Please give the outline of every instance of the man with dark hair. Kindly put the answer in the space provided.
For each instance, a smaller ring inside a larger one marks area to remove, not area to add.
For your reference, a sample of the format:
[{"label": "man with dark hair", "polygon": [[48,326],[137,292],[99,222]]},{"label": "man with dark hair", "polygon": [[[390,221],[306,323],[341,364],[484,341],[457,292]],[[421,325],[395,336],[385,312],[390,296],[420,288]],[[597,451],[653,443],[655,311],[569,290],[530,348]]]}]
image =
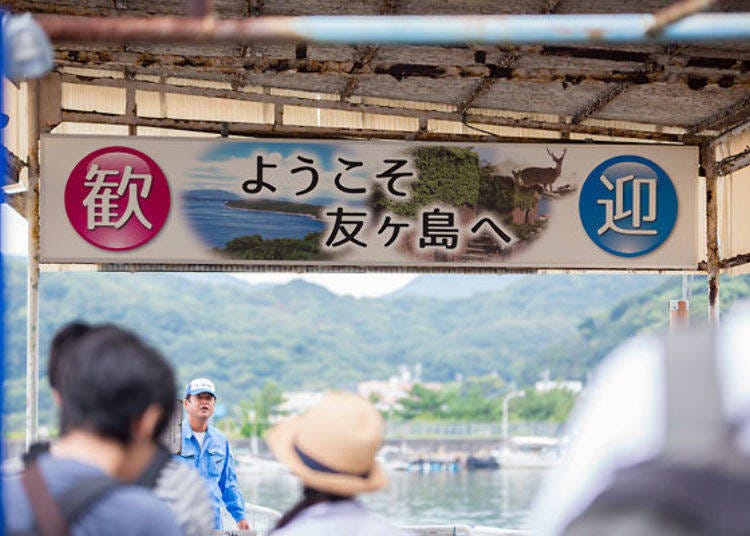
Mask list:
[{"label": "man with dark hair", "polygon": [[78,340],[92,329],[90,325],[79,321],[68,324],[62,328],[54,335],[50,345],[47,373],[49,383],[57,403],[60,403],[59,394],[59,369],[64,355]]},{"label": "man with dark hair", "polygon": [[[51,390],[54,402],[59,406],[61,401],[59,390],[59,370],[65,354],[74,345],[77,340],[90,331],[91,327],[88,324],[78,321],[66,325],[55,334],[50,345],[48,362],[47,367],[47,375]],[[27,451],[23,456],[23,464],[27,465],[34,462],[39,455],[50,451],[52,444],[48,441],[37,441],[29,446]]]},{"label": "man with dark hair", "polygon": [[[58,527],[56,534],[71,533],[75,536],[109,534],[125,534],[178,536],[183,534],[170,510],[143,487],[117,485],[114,479],[129,469],[129,450],[140,444],[152,442],[164,429],[174,408],[175,380],[170,366],[160,354],[131,333],[111,325],[90,327],[69,340],[69,345],[57,344],[59,361],[53,367],[52,377],[61,399],[61,428],[65,432],[55,444],[54,455],[43,453],[20,474],[3,478],[3,496],[7,534],[28,532],[37,527]],[[67,498],[90,486],[94,481],[102,490],[73,518],[68,517]]]}]

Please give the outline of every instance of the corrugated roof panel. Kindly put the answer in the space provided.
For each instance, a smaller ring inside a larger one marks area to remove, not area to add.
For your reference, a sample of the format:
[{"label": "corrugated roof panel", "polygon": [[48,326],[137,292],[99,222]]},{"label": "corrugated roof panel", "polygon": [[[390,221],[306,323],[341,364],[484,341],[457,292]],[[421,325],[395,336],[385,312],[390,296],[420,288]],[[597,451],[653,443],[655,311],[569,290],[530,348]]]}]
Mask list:
[{"label": "corrugated roof panel", "polygon": [[530,14],[541,13],[547,3],[546,0],[507,0],[500,2],[496,0],[453,0],[449,2],[444,0],[402,0],[398,5],[398,14],[425,14],[423,13],[450,15],[467,14],[500,14],[521,13]]},{"label": "corrugated roof panel", "polygon": [[273,15],[292,16],[315,15],[375,15],[379,14],[380,3],[366,0],[317,0],[313,1],[297,0],[264,0],[260,6],[260,14],[266,16]]},{"label": "corrugated roof panel", "polygon": [[377,62],[394,63],[407,63],[427,65],[456,65],[473,64],[475,61],[473,49],[468,47],[454,47],[416,46],[384,46],[379,48],[375,57]]},{"label": "corrugated roof panel", "polygon": [[125,113],[125,100],[126,90],[123,88],[103,87],[80,84],[62,83],[62,108],[70,110],[90,111],[113,114],[121,114]]},{"label": "corrugated roof panel", "polygon": [[750,95],[750,89],[738,87],[722,88],[715,86],[707,86],[698,90],[693,90],[682,84],[655,83],[633,87],[608,104],[593,117],[607,119],[632,121],[647,120],[649,123],[688,127],[714,115],[719,111],[730,106],[743,97]]},{"label": "corrugated roof panel", "polygon": [[118,125],[91,123],[79,123],[63,122],[52,130],[52,133],[56,134],[79,135],[128,135],[128,125]]},{"label": "corrugated roof panel", "polygon": [[218,137],[215,133],[192,131],[170,129],[164,128],[139,126],[141,127],[137,127],[137,135],[142,136],[165,137],[187,137],[214,138]]},{"label": "corrugated roof panel", "polygon": [[346,85],[348,76],[339,74],[325,74],[311,73],[299,74],[291,72],[282,72],[280,73],[263,73],[259,74],[251,73],[248,74],[246,83],[249,85],[255,85],[327,93],[339,93]]},{"label": "corrugated roof panel", "polygon": [[357,95],[398,99],[456,104],[462,101],[465,95],[469,94],[478,81],[474,79],[409,77],[398,81],[391,76],[383,75],[364,75],[359,77],[359,84],[356,90]]},{"label": "corrugated roof panel", "polygon": [[329,128],[362,129],[397,131],[416,131],[419,127],[419,119],[406,117],[337,110],[318,109],[294,106],[284,106],[284,125],[311,126]]},{"label": "corrugated roof panel", "polygon": [[174,94],[145,91],[136,91],[136,102],[139,115],[143,117],[165,117],[181,119],[272,124],[274,117],[274,113],[272,104],[188,95]]},{"label": "corrugated roof panel", "polygon": [[473,106],[491,108],[571,116],[583,109],[607,89],[608,85],[600,82],[583,81],[577,84],[563,82],[545,83],[537,82],[498,80],[487,92],[481,95],[474,101]]},{"label": "corrugated roof panel", "polygon": [[[498,136],[517,137],[536,137],[546,139],[561,139],[560,133],[556,132],[522,128],[468,123],[467,125],[457,121],[451,121],[430,119],[428,122],[428,131],[439,133],[477,135],[490,133]],[[489,137],[487,141],[493,141]]]}]

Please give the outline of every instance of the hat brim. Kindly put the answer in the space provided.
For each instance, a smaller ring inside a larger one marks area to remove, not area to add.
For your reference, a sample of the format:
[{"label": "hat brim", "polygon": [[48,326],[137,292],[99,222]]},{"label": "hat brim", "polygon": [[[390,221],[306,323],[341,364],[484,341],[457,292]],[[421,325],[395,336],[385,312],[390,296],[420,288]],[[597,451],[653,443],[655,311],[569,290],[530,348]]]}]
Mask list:
[{"label": "hat brim", "polygon": [[353,496],[363,492],[371,492],[382,488],[387,485],[388,481],[379,463],[373,460],[373,465],[367,477],[363,477],[347,474],[321,472],[311,469],[303,462],[295,451],[294,443],[299,425],[299,417],[294,417],[276,425],[268,431],[265,436],[267,445],[276,458],[300,478],[305,485],[317,490],[342,496]]},{"label": "hat brim", "polygon": [[210,390],[198,390],[196,391],[190,391],[185,394],[191,396],[192,396],[200,394],[209,394],[215,397],[216,399],[216,393]]}]

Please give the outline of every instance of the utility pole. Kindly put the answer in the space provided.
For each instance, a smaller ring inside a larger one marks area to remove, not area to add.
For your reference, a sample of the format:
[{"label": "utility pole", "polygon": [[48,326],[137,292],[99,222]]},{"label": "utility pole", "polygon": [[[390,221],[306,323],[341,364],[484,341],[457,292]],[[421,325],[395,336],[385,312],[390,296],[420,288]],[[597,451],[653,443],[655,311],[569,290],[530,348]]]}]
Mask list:
[{"label": "utility pole", "polygon": [[509,410],[509,402],[514,398],[518,398],[526,396],[524,391],[513,391],[503,397],[503,412],[502,416],[503,420],[502,427],[502,435],[503,441],[507,443],[509,435]]}]

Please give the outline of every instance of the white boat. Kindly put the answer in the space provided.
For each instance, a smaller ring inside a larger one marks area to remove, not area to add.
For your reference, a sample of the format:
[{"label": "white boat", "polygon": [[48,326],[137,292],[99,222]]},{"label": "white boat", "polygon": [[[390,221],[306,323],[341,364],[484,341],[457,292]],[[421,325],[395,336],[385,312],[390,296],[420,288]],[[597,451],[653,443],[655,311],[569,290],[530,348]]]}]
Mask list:
[{"label": "white boat", "polygon": [[251,454],[240,453],[235,455],[236,467],[238,473],[246,474],[259,475],[289,474],[288,468],[284,465],[275,460],[257,457]]},{"label": "white boat", "polygon": [[560,438],[541,436],[517,436],[509,439],[503,447],[492,451],[492,455],[498,462],[501,468],[549,468],[557,466],[561,461],[563,442]]}]

